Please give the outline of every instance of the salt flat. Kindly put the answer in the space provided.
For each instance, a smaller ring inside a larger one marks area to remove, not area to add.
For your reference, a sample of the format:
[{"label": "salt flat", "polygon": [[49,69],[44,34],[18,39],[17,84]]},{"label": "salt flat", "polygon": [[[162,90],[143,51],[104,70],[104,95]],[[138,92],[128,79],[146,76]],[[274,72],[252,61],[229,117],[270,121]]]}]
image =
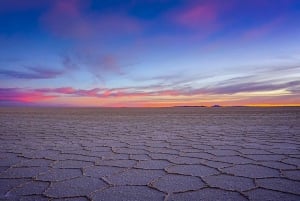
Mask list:
[{"label": "salt flat", "polygon": [[207,201],[224,200],[271,200],[300,201],[300,107],[264,108],[232,107],[230,108],[163,108],[159,109],[127,108],[104,109],[94,108],[79,109],[67,108],[0,108],[0,200],[115,200],[156,200],[203,200]]}]

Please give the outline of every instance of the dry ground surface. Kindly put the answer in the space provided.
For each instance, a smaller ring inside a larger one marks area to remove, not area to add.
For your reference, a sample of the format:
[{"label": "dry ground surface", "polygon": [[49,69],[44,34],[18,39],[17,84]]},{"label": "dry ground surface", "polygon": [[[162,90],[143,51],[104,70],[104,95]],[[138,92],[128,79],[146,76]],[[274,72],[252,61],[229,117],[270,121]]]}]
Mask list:
[{"label": "dry ground surface", "polygon": [[156,201],[201,200],[209,201],[224,200],[242,201],[247,200],[300,201],[300,108],[254,108],[234,107],[232,108],[174,108],[152,109],[103,109],[91,108],[87,109],[57,108],[0,108],[0,200],[71,200],[78,201],[95,200],[116,201],[120,200],[143,201],[152,200]]}]

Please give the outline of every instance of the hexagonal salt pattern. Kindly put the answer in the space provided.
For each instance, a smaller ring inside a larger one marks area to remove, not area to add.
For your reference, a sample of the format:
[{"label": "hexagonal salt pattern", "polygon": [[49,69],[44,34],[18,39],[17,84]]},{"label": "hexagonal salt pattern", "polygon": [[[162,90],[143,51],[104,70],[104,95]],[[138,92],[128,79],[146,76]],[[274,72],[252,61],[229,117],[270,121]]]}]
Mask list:
[{"label": "hexagonal salt pattern", "polygon": [[173,201],[180,200],[214,200],[258,201],[262,200],[283,201],[300,201],[300,108],[294,108],[175,108],[153,109],[66,109],[0,108],[0,200],[76,201],[121,200],[125,201],[142,200]]}]

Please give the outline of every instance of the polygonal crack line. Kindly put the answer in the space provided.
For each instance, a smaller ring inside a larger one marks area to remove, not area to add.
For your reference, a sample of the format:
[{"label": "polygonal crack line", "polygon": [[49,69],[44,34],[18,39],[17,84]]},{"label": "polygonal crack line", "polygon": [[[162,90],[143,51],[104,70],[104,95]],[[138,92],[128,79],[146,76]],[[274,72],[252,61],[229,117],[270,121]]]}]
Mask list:
[{"label": "polygonal crack line", "polygon": [[[293,164],[283,161],[284,160],[289,158],[284,158],[286,159],[282,159],[278,161],[281,162],[287,165],[290,165],[296,167],[294,168],[299,168],[300,166],[300,165],[296,166],[298,165]],[[288,157],[290,158],[294,158],[296,157]],[[299,159],[299,158],[295,158],[297,159]]]},{"label": "polygonal crack line", "polygon": [[170,193],[170,195],[175,194],[173,195],[178,194],[191,192],[195,192],[200,190],[209,189],[214,189],[230,192],[236,192],[238,193],[247,199],[248,199],[248,197],[242,193],[238,191],[234,190],[223,189],[218,187],[217,187],[204,186],[196,190],[189,190],[178,192],[174,192]]},{"label": "polygonal crack line", "polygon": [[[112,153],[119,154],[121,153],[119,153],[115,150],[121,147],[110,147]],[[122,147],[125,148],[129,148],[127,147]],[[129,146],[129,145],[128,144],[128,146]]]},{"label": "polygonal crack line", "polygon": [[[150,155],[153,154],[163,154],[161,153],[154,152],[156,153],[153,152],[151,152],[147,154],[152,160],[161,160],[157,158],[155,158],[152,156]],[[177,154],[166,154],[168,155],[176,157],[181,157]],[[172,163],[172,162],[167,159],[161,159],[163,160],[167,160]],[[165,154],[167,153],[162,153]]]},{"label": "polygonal crack line", "polygon": [[[179,165],[200,165],[203,163],[191,163],[193,164],[184,162],[182,163],[175,163],[171,161],[168,159],[162,159],[163,160],[165,160],[171,163],[173,165],[169,165],[168,167],[165,168],[171,167],[169,166]],[[153,159],[156,160],[157,160],[157,159]],[[161,159],[159,159],[160,161]]]},{"label": "polygonal crack line", "polygon": [[270,191],[282,193],[289,195],[294,195],[299,196],[299,194],[297,194],[289,192],[282,191],[274,189],[270,189],[265,187],[257,186],[257,187],[244,191],[243,192],[243,193],[247,193],[253,190],[260,189],[269,190]]},{"label": "polygonal crack line", "polygon": [[[262,188],[263,189],[275,191],[284,193],[291,194],[299,196],[299,194],[294,194],[296,193],[282,191],[278,190],[265,187],[262,186],[256,183],[258,182],[256,180],[259,179],[284,179],[281,177],[265,177],[263,178],[256,178],[255,181],[255,183],[258,188]],[[284,178],[285,179],[293,181],[298,181],[300,180],[295,180]]]},{"label": "polygonal crack line", "polygon": [[[198,175],[198,179],[199,178],[210,188],[219,188],[219,189],[231,191],[231,190],[220,188],[222,187],[214,187],[208,184],[205,180],[206,177],[213,176],[218,176],[222,175],[233,176],[237,178],[245,178],[250,179],[253,183],[255,187],[250,189],[253,189],[257,187],[256,179],[255,178],[251,178],[243,176],[237,176],[232,174],[226,173],[218,173],[220,174],[208,175],[210,176],[200,177]],[[245,191],[241,191],[241,193],[243,192],[247,192]]]},{"label": "polygonal crack line", "polygon": [[249,200],[249,197],[243,192],[242,192],[235,190],[223,189],[219,187],[203,187],[202,190],[207,188],[208,189],[216,189],[229,192],[234,192],[239,194],[246,199]]},{"label": "polygonal crack line", "polygon": [[93,196],[95,193],[103,191],[112,187],[120,187],[124,186],[137,187],[142,187],[140,186],[148,187],[154,190],[162,193],[166,196],[167,193],[159,190],[150,186],[146,185],[111,185],[103,188],[99,189],[98,189],[90,193],[88,196],[89,197],[92,199],[89,200],[93,201],[92,196],[93,198]]},{"label": "polygonal crack line", "polygon": [[[74,155],[78,156],[91,157],[95,157],[97,156],[93,156],[80,153],[69,153],[63,152],[60,154],[67,155]],[[65,159],[68,160],[74,160],[72,159]],[[85,162],[89,162],[91,161],[87,161]]]},{"label": "polygonal crack line", "polygon": [[[4,166],[9,168],[7,168],[7,169],[0,173],[0,176],[3,175],[3,174],[8,172],[9,170],[15,168],[12,166]],[[7,178],[10,179],[12,178]]]},{"label": "polygonal crack line", "polygon": [[[104,177],[107,181],[106,177],[109,176],[113,176],[119,174],[120,174],[129,170],[130,169],[132,168],[130,167],[125,168],[127,167],[117,167],[119,168],[123,168],[123,170],[120,170],[108,175],[104,175],[103,177],[99,177],[103,179]],[[101,167],[104,165],[92,165],[94,166],[89,166],[92,167]],[[83,168],[83,175],[86,176],[87,176],[85,173],[84,169],[88,168],[90,167],[85,167],[87,168]],[[104,166],[107,167],[115,167],[113,166]]]},{"label": "polygonal crack line", "polygon": [[[23,176],[25,177],[21,176],[23,177],[14,177],[0,178],[1,179],[33,179],[36,177],[34,176]],[[11,169],[17,168],[19,167],[10,167],[4,171],[0,174],[0,176],[4,173],[5,173]]]},{"label": "polygonal crack line", "polygon": [[[276,177],[278,178],[285,179],[293,181],[300,182],[300,180],[298,179],[296,179],[285,176],[283,172],[282,171],[281,169],[280,171],[280,177]],[[286,170],[282,170],[285,171],[290,171],[288,169],[284,169]],[[300,169],[298,169],[296,170],[300,172]],[[290,169],[294,171],[296,169]]]},{"label": "polygonal crack line", "polygon": [[88,201],[92,201],[89,197],[84,195],[76,196],[71,196],[59,197],[53,198],[55,197],[50,197],[46,195],[43,194],[42,196],[49,199],[49,201],[52,201],[56,199],[65,199],[80,198],[86,198]]},{"label": "polygonal crack line", "polygon": [[164,197],[164,201],[168,201],[169,197],[173,194],[171,193],[167,193]]},{"label": "polygonal crack line", "polygon": [[[159,189],[154,186],[154,183],[163,177],[167,175],[164,175],[159,177],[155,179],[154,179],[147,184],[147,186],[151,188],[156,190],[165,194],[168,194],[165,196],[168,196],[175,193],[180,193],[191,192],[201,190],[201,189],[209,187],[205,181],[200,177],[196,176],[191,176],[194,177],[199,178],[205,185],[202,187],[196,189],[190,190],[185,190],[173,192],[166,192]],[[174,175],[178,175],[182,176],[181,174],[171,173]]]},{"label": "polygonal crack line", "polygon": [[[43,193],[44,196],[52,198],[54,197],[49,196],[46,194],[47,190],[48,190],[55,184],[53,183],[62,182],[75,179],[80,178],[83,176],[78,176],[76,177],[75,177],[67,179],[56,181],[52,181],[48,182],[50,183]],[[108,184],[109,185],[106,181],[101,178],[95,178],[97,179],[98,179]],[[88,176],[85,176],[83,177],[93,178],[95,177]],[[76,197],[86,197],[81,195],[79,196],[73,196]],[[68,197],[62,197],[65,198],[70,198]],[[35,181],[39,181],[41,180],[37,180]],[[46,181],[41,181],[44,182]]]},{"label": "polygonal crack line", "polygon": [[[5,197],[8,197],[11,192],[12,191],[16,189],[20,188],[27,184],[37,181],[38,180],[30,180],[32,181],[25,182],[18,185],[12,188],[5,193]],[[40,195],[44,196],[45,191],[50,187],[51,183],[51,182],[42,181],[42,182],[47,183],[48,183],[48,185],[45,189],[41,194],[37,194],[33,193],[34,194],[27,195],[25,196]],[[19,196],[24,196],[22,195],[16,195]]]},{"label": "polygonal crack line", "polygon": [[86,170],[85,171],[86,168],[95,167],[96,165],[95,164],[87,167],[84,167],[80,168],[82,175],[83,176],[89,176],[85,174]]},{"label": "polygonal crack line", "polygon": [[106,175],[100,178],[108,184],[108,185],[113,186],[118,186],[110,182],[109,178],[107,178],[113,176],[124,173],[132,169],[137,169],[135,168],[126,168],[123,170],[121,170],[114,173],[110,175]]},{"label": "polygonal crack line", "polygon": [[[114,150],[112,152],[116,154],[126,154],[131,155],[129,154],[134,155],[139,155],[140,153],[135,154],[131,153],[125,153],[119,152],[115,150],[112,149],[116,149],[114,148],[111,149]],[[137,149],[130,147],[124,147],[122,148],[132,149],[145,151],[146,153],[142,153],[144,154],[148,153],[150,151],[143,149],[145,148],[139,149],[141,148]],[[119,146],[118,148],[120,148]]]},{"label": "polygonal crack line", "polygon": [[46,172],[41,172],[31,178],[36,181],[37,181],[37,177],[38,177],[51,171],[52,167],[49,167],[49,170],[45,171]]},{"label": "polygonal crack line", "polygon": [[[183,153],[193,153],[191,152],[199,153],[204,151],[204,149],[201,149],[195,148],[191,145],[189,146],[187,147],[189,148],[180,149],[179,151]],[[195,150],[193,151],[184,151],[188,149],[191,150]],[[172,144],[171,146],[173,146]]]},{"label": "polygonal crack line", "polygon": [[171,164],[163,168],[149,168],[141,167],[137,167],[138,163],[141,162],[146,161],[144,160],[135,160],[137,161],[136,164],[131,168],[135,169],[150,170],[165,170],[165,168],[168,168],[174,165],[177,165],[165,159],[153,159],[151,160],[146,160],[149,161],[158,161],[156,160],[170,162]]},{"label": "polygonal crack line", "polygon": [[136,166],[138,161],[137,160],[125,159],[112,159],[108,160],[102,160],[105,161],[111,161],[126,160],[135,161],[135,165],[134,163],[132,167],[130,167],[126,167],[118,165],[100,165],[96,164],[96,163],[95,161],[95,166],[106,166],[111,167],[126,168],[133,168],[135,166]]},{"label": "polygonal crack line", "polygon": [[[247,196],[244,192],[242,192],[235,190],[224,189],[219,187],[214,187],[210,186],[206,187],[205,186],[201,188],[196,191],[207,189],[215,189],[224,191],[237,193],[239,194],[246,199],[249,200],[248,194]],[[196,190],[194,190],[189,190],[189,192],[192,192]]]},{"label": "polygonal crack line", "polygon": [[224,163],[229,165],[231,165],[223,168],[227,168],[235,166],[236,164],[231,163],[227,162],[216,161],[211,159],[204,159],[202,160],[206,160],[200,163],[200,165],[202,165],[212,168],[213,168],[218,170],[222,168],[220,167],[221,168],[217,168],[205,163],[205,161],[215,162],[219,163],[217,162],[221,163]]},{"label": "polygonal crack line", "polygon": [[[233,167],[238,165],[241,166],[247,165],[251,165],[267,168],[272,169],[278,171],[280,170],[272,167],[269,167],[262,164],[256,163],[245,163],[241,164],[235,164],[232,166],[221,168],[220,169],[221,172],[225,174],[227,173],[222,171],[225,171],[222,169],[225,169]],[[271,177],[267,177],[265,178],[269,178]]]},{"label": "polygonal crack line", "polygon": [[[180,152],[179,152],[177,156],[180,157],[186,157],[198,159],[210,160],[214,159],[212,157],[210,158],[203,158],[195,156],[189,156],[181,155],[184,153]],[[213,154],[202,151],[203,152],[199,152],[199,153],[203,153],[212,155],[214,157],[218,157],[214,155]],[[186,153],[197,153],[195,152],[183,152]]]},{"label": "polygonal crack line", "polygon": [[[300,169],[296,166],[298,165],[288,163],[284,161],[280,160],[277,162],[280,162],[286,165],[289,165],[295,167],[293,169],[291,168],[283,169],[286,170],[298,170]],[[284,159],[283,158],[283,160],[284,160]]]},{"label": "polygonal crack line", "polygon": [[13,187],[4,193],[4,197],[9,197],[10,192],[13,191],[13,190],[21,187],[27,183],[31,182],[32,181],[28,181],[26,182],[25,180],[25,182],[18,185],[14,187]]},{"label": "polygonal crack line", "polygon": [[[292,181],[298,181],[299,183],[299,180],[295,180],[287,178],[280,177],[276,177],[272,176],[274,177],[265,177],[253,178],[254,180],[255,186],[256,186],[260,188],[264,188],[270,190],[278,191],[280,190],[270,189],[269,189],[265,187],[260,186],[257,182],[257,180],[262,179],[284,179]],[[284,192],[282,191],[281,191],[279,192]],[[294,194],[292,193],[291,193],[289,194]],[[299,194],[298,195],[299,197]]]},{"label": "polygonal crack line", "polygon": [[104,176],[99,178],[103,181],[105,181],[103,182],[109,185],[107,186],[115,186],[115,185],[111,183],[108,179],[108,178],[105,177],[107,176]]},{"label": "polygonal crack line", "polygon": [[153,188],[159,191],[160,191],[160,190],[154,187],[154,183],[158,181],[163,177],[167,175],[168,173],[164,170],[167,174],[165,175],[160,176],[151,180],[151,181],[147,183],[147,187],[148,186],[151,188]]},{"label": "polygonal crack line", "polygon": [[108,186],[97,189],[91,192],[86,196],[88,199],[88,200],[93,201],[93,199],[92,198],[95,193],[100,192],[107,189],[111,187],[113,187],[113,185],[108,185]]},{"label": "polygonal crack line", "polygon": [[[169,149],[172,150],[177,151],[178,153],[174,154],[176,153],[168,153],[170,152],[166,153],[168,152],[163,152],[159,151],[159,152],[151,150],[145,150],[150,154],[163,154],[174,155],[179,156],[179,155],[179,151],[174,149]],[[159,148],[161,148],[160,146]]]},{"label": "polygonal crack line", "polygon": [[[256,163],[255,164],[251,163],[247,163],[247,164],[254,165],[262,167],[268,168],[279,171],[280,173],[281,169],[279,169],[272,167],[267,166],[262,164]],[[276,161],[275,160],[275,162],[276,162]],[[243,165],[244,165],[244,164],[243,163]],[[245,165],[246,165],[246,164],[245,163]]]},{"label": "polygonal crack line", "polygon": [[[154,146],[156,145],[152,146],[154,145],[145,144],[144,146],[149,149],[154,148],[169,148],[173,146],[168,143],[168,145],[166,146]],[[166,143],[167,143],[167,142],[166,141]]]},{"label": "polygonal crack line", "polygon": [[[211,188],[212,186],[208,184],[204,178],[209,176],[199,177],[201,176],[194,176],[200,179],[207,187]],[[209,175],[210,176],[218,176],[224,174],[222,173],[215,173],[217,174]]]},{"label": "polygonal crack line", "polygon": [[153,187],[151,183],[153,183],[155,179],[152,180],[148,183],[145,185],[138,185],[141,186],[146,186],[157,191],[162,193],[166,196],[167,193],[168,195],[168,192],[163,192],[165,191],[160,190],[157,188],[154,187],[154,185]]},{"label": "polygonal crack line", "polygon": [[[198,165],[206,166],[205,167],[214,169],[215,170],[219,173],[223,173],[219,170],[221,168],[218,168],[212,167],[203,163],[201,163],[199,164]],[[179,165],[186,165],[184,164],[176,164],[172,163],[174,164],[164,168],[164,172],[165,171],[168,173],[172,173],[173,175],[173,172],[168,172],[167,168],[173,167]],[[198,164],[185,164],[188,165],[196,165]],[[194,176],[196,175],[192,175],[190,176]],[[216,174],[211,174],[214,175]]]},{"label": "polygonal crack line", "polygon": [[[96,162],[83,160],[75,159],[65,159],[63,160],[57,160],[51,164],[50,168],[61,169],[76,169],[85,168],[95,165]],[[53,165],[57,164],[58,163],[62,161],[72,161],[81,162],[85,162],[92,163],[92,165],[87,165],[79,168],[73,167],[54,167]]]},{"label": "polygonal crack line", "polygon": [[[275,154],[277,153],[273,153],[268,150],[263,149],[259,149],[260,150],[261,150],[268,153],[268,154],[273,155],[271,154]],[[251,148],[246,147],[242,147],[242,149],[246,149],[259,150],[257,149]],[[246,154],[244,153],[239,150],[234,150],[236,151],[243,155]],[[255,155],[265,155],[265,153],[261,153],[263,154],[252,154]]]},{"label": "polygonal crack line", "polygon": [[[50,182],[51,185],[53,181],[54,183],[57,182],[62,182],[74,179],[79,178],[85,175],[80,175],[82,176],[77,176],[70,178],[63,179],[61,180],[57,180],[47,181],[35,178],[34,179],[33,181],[48,182]],[[70,169],[76,169],[76,168],[67,168]],[[88,177],[90,176],[86,176],[84,177]],[[78,169],[80,168],[77,168],[77,170]]]},{"label": "polygonal crack line", "polygon": [[[233,173],[224,172],[221,170],[220,169],[220,174],[222,174],[230,176],[238,177],[250,179],[253,179],[254,183],[255,184],[256,184],[255,181],[257,179],[273,178],[280,178],[278,177],[264,177],[260,178],[262,177],[257,178],[253,177],[255,178],[240,175],[236,175]],[[216,176],[214,175],[209,175],[212,176]]]},{"label": "polygonal crack line", "polygon": [[[295,168],[288,168],[280,169],[280,168],[276,170],[293,170],[297,169],[297,166],[296,165],[287,163],[281,160],[277,160],[279,161],[258,161],[261,162],[275,162],[282,163],[289,166],[293,166]],[[268,166],[267,166],[263,164],[257,163],[259,164],[266,167],[271,168],[273,168]]]},{"label": "polygonal crack line", "polygon": [[[136,163],[143,161],[148,161],[148,159],[143,160],[141,159],[136,159],[132,158],[133,156],[134,155],[141,155],[141,154],[130,154],[128,155],[129,159],[127,160],[135,160],[138,162]],[[146,154],[142,154],[144,155],[146,155]],[[147,155],[147,156],[148,156],[149,155]]]},{"label": "polygonal crack line", "polygon": [[[198,176],[191,174],[185,174],[173,172],[167,172],[169,171],[165,168],[161,170],[164,170],[167,174],[168,175],[173,174],[171,175],[186,176],[191,176],[199,178],[203,183],[208,184],[201,178],[204,176]],[[224,174],[217,169],[218,168],[212,168],[218,171],[218,173],[213,174],[207,176],[213,176],[222,174]],[[179,164],[177,164],[170,166],[170,167],[178,165]],[[167,175],[164,175],[161,177],[165,176]],[[168,166],[167,168],[169,168]]]},{"label": "polygonal crack line", "polygon": [[277,169],[279,170],[279,174],[280,178],[283,178],[294,181],[298,181],[296,180],[295,180],[291,178],[292,179],[285,177],[285,176],[282,170],[283,169]]},{"label": "polygonal crack line", "polygon": [[[245,156],[246,155],[235,155],[237,156],[251,161],[256,162],[258,162],[254,160]],[[215,160],[217,162],[223,162],[225,161],[221,161]],[[221,156],[216,156],[216,159],[219,159],[217,158]],[[226,163],[230,163],[231,162],[224,162]],[[241,164],[245,164],[247,163],[243,163]],[[236,163],[231,163],[233,164],[234,164]],[[223,155],[223,157],[224,157],[224,156]],[[225,157],[226,157],[226,156],[225,155]],[[229,157],[230,157],[230,156],[229,155]]]}]

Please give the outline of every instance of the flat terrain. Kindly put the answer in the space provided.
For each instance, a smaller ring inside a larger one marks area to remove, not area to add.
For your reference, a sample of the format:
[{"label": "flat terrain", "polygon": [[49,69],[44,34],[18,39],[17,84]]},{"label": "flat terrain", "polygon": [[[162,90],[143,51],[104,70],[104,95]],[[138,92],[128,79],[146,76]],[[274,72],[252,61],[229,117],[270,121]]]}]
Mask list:
[{"label": "flat terrain", "polygon": [[57,108],[0,108],[0,200],[72,200],[76,201],[95,200],[116,201],[120,200],[151,201],[203,200],[207,201],[226,200],[242,201],[247,200],[300,201],[300,107],[272,108],[254,108],[234,107],[232,108],[174,108],[152,109],[103,109],[91,108],[87,109]]}]

